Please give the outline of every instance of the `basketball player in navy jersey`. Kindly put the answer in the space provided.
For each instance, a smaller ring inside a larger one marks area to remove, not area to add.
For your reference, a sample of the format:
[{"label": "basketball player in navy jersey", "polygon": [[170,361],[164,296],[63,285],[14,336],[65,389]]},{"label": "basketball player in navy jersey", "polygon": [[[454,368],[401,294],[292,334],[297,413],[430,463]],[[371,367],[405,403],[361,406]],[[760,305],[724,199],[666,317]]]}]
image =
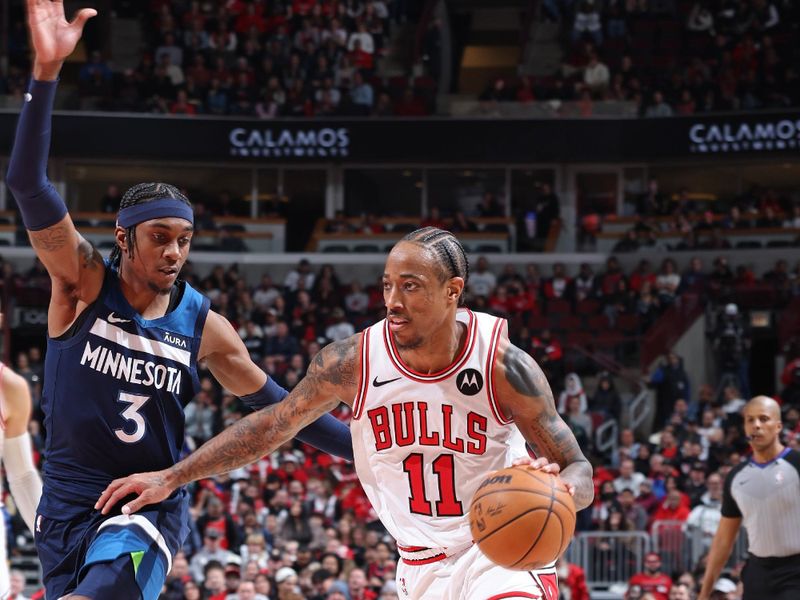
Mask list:
[{"label": "basketball player in navy jersey", "polygon": [[[190,202],[176,187],[160,183],[138,184],[124,194],[117,219],[116,246],[108,262],[77,232],[64,203],[46,177],[52,106],[62,62],[74,49],[86,21],[97,13],[83,8],[71,23],[65,20],[62,1],[27,0],[28,20],[35,55],[33,76],[21,114],[7,178],[35,250],[53,280],[48,316],[48,342],[42,399],[47,434],[43,490],[37,513],[35,537],[48,599],[156,600],[174,557],[189,531],[187,491],[178,488],[146,511],[134,516],[102,515],[93,508],[98,496],[113,479],[147,468],[164,469],[176,463],[184,440],[184,407],[200,388],[196,365],[201,358],[221,384],[255,409],[283,399],[287,393],[252,362],[245,346],[227,320],[209,309],[209,300],[177,278],[189,252],[193,231],[193,214]],[[326,451],[353,459],[349,429],[328,414],[322,416],[298,437]]]},{"label": "basketball player in navy jersey", "polygon": [[409,234],[389,253],[382,282],[388,317],[357,335],[329,345],[317,354],[305,377],[284,402],[243,418],[181,462],[165,470],[135,475],[113,482],[96,504],[105,512],[132,493],[140,496],[123,506],[124,515],[169,497],[175,488],[190,481],[248,464],[292,436],[293,432],[343,402],[353,405],[352,429],[356,471],[371,502],[389,532],[396,538],[402,561],[397,570],[398,595],[405,600],[506,600],[530,598],[552,600],[558,596],[555,567],[528,572],[507,570],[492,564],[474,545],[469,526],[469,502],[488,472],[526,460],[526,442],[538,456],[532,467],[559,472],[580,510],[593,501],[592,469],[568,426],[558,415],[548,381],[532,357],[509,342],[505,320],[458,308],[470,268],[462,246],[451,233],[430,227]]}]

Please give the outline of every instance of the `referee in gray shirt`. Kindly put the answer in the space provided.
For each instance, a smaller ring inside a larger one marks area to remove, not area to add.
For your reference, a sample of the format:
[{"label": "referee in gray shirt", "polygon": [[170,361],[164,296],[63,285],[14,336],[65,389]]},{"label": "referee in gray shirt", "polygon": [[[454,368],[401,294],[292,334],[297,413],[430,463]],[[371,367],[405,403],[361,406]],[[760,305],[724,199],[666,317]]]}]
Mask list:
[{"label": "referee in gray shirt", "polygon": [[756,396],[743,408],[744,428],[753,452],[749,461],[741,463],[732,469],[725,480],[721,512],[722,517],[711,548],[698,600],[709,600],[715,583],[730,555],[741,526],[745,527],[748,535],[749,555],[742,574],[744,589],[743,600],[800,600],[800,453],[783,446],[779,440],[782,427],[780,407],[774,399],[764,396]]}]

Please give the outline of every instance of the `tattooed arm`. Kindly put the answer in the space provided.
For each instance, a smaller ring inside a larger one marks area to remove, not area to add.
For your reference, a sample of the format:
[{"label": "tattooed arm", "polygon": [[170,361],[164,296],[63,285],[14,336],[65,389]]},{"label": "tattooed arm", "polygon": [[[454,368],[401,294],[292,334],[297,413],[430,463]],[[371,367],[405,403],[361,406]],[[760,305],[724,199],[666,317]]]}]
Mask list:
[{"label": "tattooed arm", "polygon": [[113,481],[106,489],[94,506],[106,515],[118,501],[131,494],[139,496],[122,507],[123,512],[129,515],[145,505],[163,501],[177,488],[192,481],[226,472],[251,463],[274,450],[297,434],[299,430],[334,408],[341,402],[351,404],[357,392],[360,372],[360,334],[327,346],[319,352],[310,366],[306,376],[282,402],[259,411],[239,420],[182,461],[165,470],[134,475]]},{"label": "tattooed arm", "polygon": [[591,465],[584,456],[571,430],[557,413],[551,389],[541,369],[532,357],[509,342],[504,334],[500,341],[494,367],[494,379],[501,410],[512,419],[538,457],[545,457],[561,467],[560,478],[574,488],[574,501],[578,510],[589,506],[593,502],[594,490]]}]

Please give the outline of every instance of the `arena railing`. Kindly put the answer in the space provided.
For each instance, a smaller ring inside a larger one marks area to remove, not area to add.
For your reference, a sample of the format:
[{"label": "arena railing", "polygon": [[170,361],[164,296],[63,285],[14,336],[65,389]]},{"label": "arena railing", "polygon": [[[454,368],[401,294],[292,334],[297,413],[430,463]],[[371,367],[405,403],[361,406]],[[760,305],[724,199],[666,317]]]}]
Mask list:
[{"label": "arena railing", "polygon": [[642,571],[644,558],[652,547],[651,537],[646,531],[589,531],[578,533],[570,545],[565,556],[568,560],[584,569],[588,586],[593,589],[606,589],[626,583],[634,574]]},{"label": "arena railing", "polygon": [[640,351],[640,364],[643,372],[647,372],[651,364],[673,346],[702,313],[704,309],[702,300],[699,294],[688,292],[676,298],[672,304],[656,321],[643,336]]},{"label": "arena railing", "polygon": [[[684,521],[664,520],[654,522],[652,528],[652,550],[660,554],[662,561],[662,570],[667,573],[677,573],[694,570],[710,549],[713,536],[704,531],[700,528],[691,526]],[[748,544],[746,530],[742,528],[735,542],[733,550],[726,564],[727,568],[732,568],[747,558],[747,550]]]}]

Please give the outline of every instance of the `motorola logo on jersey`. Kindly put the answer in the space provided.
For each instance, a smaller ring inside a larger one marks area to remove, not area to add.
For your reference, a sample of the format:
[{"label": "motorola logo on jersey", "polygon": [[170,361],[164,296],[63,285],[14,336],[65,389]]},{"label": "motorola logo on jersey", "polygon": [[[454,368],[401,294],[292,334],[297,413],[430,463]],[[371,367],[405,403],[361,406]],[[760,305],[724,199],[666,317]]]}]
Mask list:
[{"label": "motorola logo on jersey", "polygon": [[456,378],[456,384],[460,392],[465,395],[470,396],[475,395],[481,391],[483,387],[483,378],[480,372],[474,369],[468,368],[459,373]]}]

